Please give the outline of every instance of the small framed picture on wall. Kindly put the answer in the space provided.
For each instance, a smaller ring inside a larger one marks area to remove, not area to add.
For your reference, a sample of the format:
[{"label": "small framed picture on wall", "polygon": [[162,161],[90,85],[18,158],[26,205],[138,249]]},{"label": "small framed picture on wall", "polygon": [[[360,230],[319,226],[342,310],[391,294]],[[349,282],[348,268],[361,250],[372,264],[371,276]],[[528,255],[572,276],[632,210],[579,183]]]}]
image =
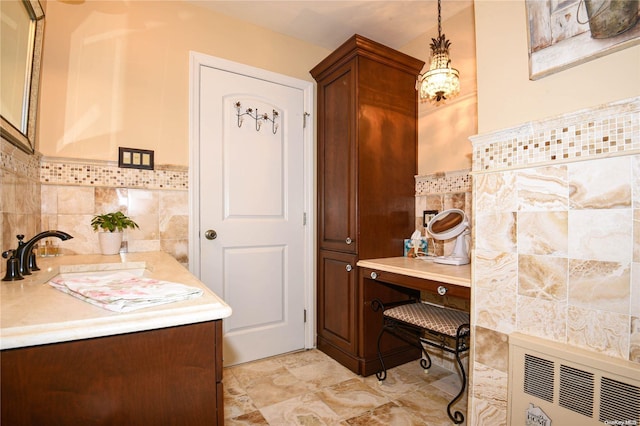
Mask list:
[{"label": "small framed picture on wall", "polygon": [[426,210],[424,211],[423,212],[423,227],[427,227],[429,222],[439,213],[438,210]]}]

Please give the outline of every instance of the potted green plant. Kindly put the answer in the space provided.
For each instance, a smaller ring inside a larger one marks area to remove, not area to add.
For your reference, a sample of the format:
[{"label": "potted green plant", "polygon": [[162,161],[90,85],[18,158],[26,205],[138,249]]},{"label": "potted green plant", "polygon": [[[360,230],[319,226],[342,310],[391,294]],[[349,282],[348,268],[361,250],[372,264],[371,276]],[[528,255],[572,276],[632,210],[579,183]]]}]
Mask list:
[{"label": "potted green plant", "polygon": [[99,233],[99,240],[102,254],[107,255],[111,255],[118,254],[122,243],[123,233],[124,229],[140,229],[137,223],[120,211],[96,215],[91,219],[91,225],[94,231]]}]

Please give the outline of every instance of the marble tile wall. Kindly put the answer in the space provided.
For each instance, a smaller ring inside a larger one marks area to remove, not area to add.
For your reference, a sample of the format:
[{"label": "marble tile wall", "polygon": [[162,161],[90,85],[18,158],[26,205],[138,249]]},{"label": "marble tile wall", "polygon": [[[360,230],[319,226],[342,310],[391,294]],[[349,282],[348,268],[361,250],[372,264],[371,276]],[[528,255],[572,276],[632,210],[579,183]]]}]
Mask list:
[{"label": "marble tile wall", "polygon": [[[640,362],[640,98],[635,98],[491,134],[471,138],[474,145],[473,194],[473,226],[474,234],[472,298],[472,350],[469,424],[477,425],[507,425],[508,335],[516,331],[627,360]],[[511,156],[509,161],[495,161],[497,152],[508,152],[521,141],[548,135],[541,145],[553,144],[558,135],[573,132],[572,149],[565,156],[542,150],[535,159],[527,154]],[[579,131],[575,129],[598,129],[593,131]]]},{"label": "marble tile wall", "polygon": [[139,226],[140,230],[126,230],[124,234],[125,243],[123,249],[129,252],[164,251],[170,254],[183,264],[188,264],[188,192],[181,190],[169,190],[59,185],[50,185],[42,184],[42,228],[59,229],[74,235],[73,239],[60,244],[63,253],[71,254],[88,253],[99,253],[98,235],[91,229],[90,222],[93,215],[120,210],[132,218]]},{"label": "marble tile wall", "polygon": [[[38,167],[40,159],[40,155],[28,155],[3,139],[0,140],[0,251],[15,249],[17,245],[16,234],[32,235],[39,231],[40,213],[40,185],[38,173]],[[0,258],[2,277],[6,269],[6,262]]]},{"label": "marble tile wall", "polygon": [[131,252],[166,251],[184,265],[188,264],[188,167],[161,165],[152,170],[118,168],[116,162],[92,161],[43,157],[40,165],[42,228],[57,228],[73,234],[74,238],[61,244],[64,253],[99,253],[98,237],[89,226],[92,215],[121,210],[139,224],[140,230],[125,230],[123,250]]},{"label": "marble tile wall", "polygon": [[[0,152],[1,168],[0,210],[3,250],[16,247],[15,234],[19,232],[29,237],[45,229],[58,229],[71,233],[75,238],[58,244],[63,254],[99,253],[98,237],[90,227],[90,221],[94,214],[120,210],[134,219],[140,225],[140,230],[125,230],[125,249],[130,252],[163,250],[171,254],[183,264],[188,265],[188,172],[186,167],[161,166],[152,171],[129,169],[120,169],[113,162],[99,161],[90,162],[58,158],[46,158],[39,155],[28,156],[3,140]],[[6,267],[5,262],[1,262],[3,273]]]}]

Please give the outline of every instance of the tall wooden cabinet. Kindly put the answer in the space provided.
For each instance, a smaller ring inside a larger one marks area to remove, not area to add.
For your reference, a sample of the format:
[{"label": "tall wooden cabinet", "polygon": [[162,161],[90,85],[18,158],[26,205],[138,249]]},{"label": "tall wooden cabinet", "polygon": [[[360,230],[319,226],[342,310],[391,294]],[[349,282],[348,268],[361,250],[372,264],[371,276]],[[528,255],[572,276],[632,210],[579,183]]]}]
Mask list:
[{"label": "tall wooden cabinet", "polygon": [[362,374],[365,351],[361,339],[365,305],[363,292],[358,290],[357,260],[402,255],[404,239],[411,235],[415,226],[415,204],[414,179],[417,169],[417,94],[414,81],[423,66],[423,62],[358,35],[354,35],[309,72],[317,82],[318,142],[318,215],[318,259],[317,296],[318,304],[317,339],[319,348],[355,372]]}]

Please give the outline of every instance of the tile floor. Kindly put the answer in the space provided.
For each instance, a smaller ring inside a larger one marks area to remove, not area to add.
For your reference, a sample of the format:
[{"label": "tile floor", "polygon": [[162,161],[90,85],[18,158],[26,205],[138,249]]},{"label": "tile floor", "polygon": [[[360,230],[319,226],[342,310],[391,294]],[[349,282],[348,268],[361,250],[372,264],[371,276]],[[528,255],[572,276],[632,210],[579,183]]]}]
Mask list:
[{"label": "tile floor", "polygon": [[[243,425],[334,425],[338,426],[359,425],[383,425],[387,426],[422,425],[436,426],[453,425],[446,413],[446,405],[459,390],[460,382],[458,375],[434,364],[426,374],[416,361],[390,369],[386,380],[381,385],[375,376],[363,377],[357,375],[316,349],[292,353],[240,365],[225,368],[223,374],[225,397],[225,422],[226,426]],[[466,414],[466,392],[454,407]]]}]

